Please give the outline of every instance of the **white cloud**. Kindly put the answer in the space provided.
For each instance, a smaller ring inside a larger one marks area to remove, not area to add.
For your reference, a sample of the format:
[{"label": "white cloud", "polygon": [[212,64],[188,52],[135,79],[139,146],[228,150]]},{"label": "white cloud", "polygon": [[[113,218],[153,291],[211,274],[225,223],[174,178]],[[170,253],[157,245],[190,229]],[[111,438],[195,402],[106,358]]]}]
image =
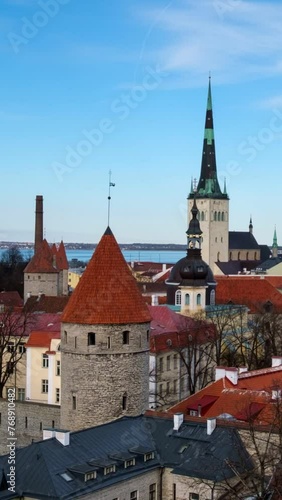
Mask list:
[{"label": "white cloud", "polygon": [[[158,9],[150,8],[139,12],[139,17],[144,21],[154,23],[154,28],[146,40],[146,46],[143,51],[145,60],[153,52],[159,63],[176,76],[184,75],[186,81],[189,85],[190,72],[195,79],[197,75],[207,74],[210,69],[218,82],[222,81],[236,82],[240,80],[265,77],[282,73],[282,56],[281,52],[282,40],[282,5],[275,2],[223,0],[180,0],[171,4],[165,9]],[[228,7],[225,11],[219,12],[218,5],[224,5]]]}]

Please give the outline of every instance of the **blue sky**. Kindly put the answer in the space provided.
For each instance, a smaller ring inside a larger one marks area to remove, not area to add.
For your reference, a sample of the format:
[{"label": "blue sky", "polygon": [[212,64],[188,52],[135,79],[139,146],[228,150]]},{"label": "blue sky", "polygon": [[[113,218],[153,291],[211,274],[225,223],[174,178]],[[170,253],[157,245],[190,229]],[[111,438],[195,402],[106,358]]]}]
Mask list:
[{"label": "blue sky", "polygon": [[35,194],[44,195],[44,222],[47,240],[97,242],[107,226],[108,171],[112,170],[111,226],[119,242],[165,242],[184,243],[187,226],[186,200],[192,176],[198,178],[200,171],[208,79],[211,71],[217,163],[221,186],[225,176],[230,197],[230,230],[247,230],[251,213],[253,218],[254,233],[259,243],[271,243],[275,223],[277,227],[278,243],[282,244],[281,200],[282,90],[282,5],[280,1],[240,0],[38,0],[1,0],[1,80],[0,105],[1,155],[0,240],[33,240]]}]

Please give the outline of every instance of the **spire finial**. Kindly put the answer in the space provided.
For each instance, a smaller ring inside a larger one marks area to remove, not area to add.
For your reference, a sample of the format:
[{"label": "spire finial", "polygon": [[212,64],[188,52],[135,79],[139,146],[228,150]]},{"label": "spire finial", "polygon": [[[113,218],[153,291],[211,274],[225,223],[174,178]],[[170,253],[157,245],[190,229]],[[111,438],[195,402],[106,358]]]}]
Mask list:
[{"label": "spire finial", "polygon": [[115,183],[112,183],[111,180],[111,175],[112,173],[110,169],[109,172],[109,183],[108,200],[108,228],[110,224],[110,212],[111,196],[111,187],[114,187],[115,185]]},{"label": "spire finial", "polygon": [[252,215],[250,215],[249,231],[252,235],[253,232],[253,226],[252,219]]}]

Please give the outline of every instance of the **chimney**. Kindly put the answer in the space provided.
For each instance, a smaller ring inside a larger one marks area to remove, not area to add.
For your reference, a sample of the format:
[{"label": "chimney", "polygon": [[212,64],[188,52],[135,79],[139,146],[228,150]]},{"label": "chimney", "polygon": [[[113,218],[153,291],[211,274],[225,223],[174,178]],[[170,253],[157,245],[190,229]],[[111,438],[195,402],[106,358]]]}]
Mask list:
[{"label": "chimney", "polygon": [[201,411],[202,407],[201,404],[198,404],[198,417],[201,417]]},{"label": "chimney", "polygon": [[215,381],[217,381],[225,377],[225,367],[219,366],[218,365],[215,369]]},{"label": "chimney", "polygon": [[238,368],[239,372],[239,375],[243,373],[249,372],[248,371],[248,367],[244,366]]},{"label": "chimney", "polygon": [[166,264],[162,264],[162,272],[165,272],[167,268],[167,265]]},{"label": "chimney", "polygon": [[55,429],[55,436],[58,441],[64,446],[66,446],[70,444],[70,431],[65,430],[61,430],[57,429],[56,431]]},{"label": "chimney", "polygon": [[35,222],[35,236],[34,253],[36,254],[43,240],[43,196],[41,195],[37,195],[36,198]]},{"label": "chimney", "polygon": [[216,427],[216,418],[210,418],[208,419],[207,420],[207,435],[211,435],[215,429]]},{"label": "chimney", "polygon": [[51,439],[51,438],[55,437],[55,429],[53,428],[45,428],[47,429],[43,429],[43,440]]},{"label": "chimney", "polygon": [[225,376],[235,385],[239,384],[238,383],[238,369],[236,368],[226,368],[225,372]]},{"label": "chimney", "polygon": [[182,413],[177,413],[173,415],[174,421],[174,425],[173,429],[174,431],[178,431],[180,428],[183,422],[184,418],[184,414]]},{"label": "chimney", "polygon": [[160,304],[159,303],[158,296],[154,294],[153,294],[151,298],[151,304],[152,306],[156,306]]},{"label": "chimney", "polygon": [[280,356],[272,356],[272,367],[277,367],[282,365],[282,357]]}]

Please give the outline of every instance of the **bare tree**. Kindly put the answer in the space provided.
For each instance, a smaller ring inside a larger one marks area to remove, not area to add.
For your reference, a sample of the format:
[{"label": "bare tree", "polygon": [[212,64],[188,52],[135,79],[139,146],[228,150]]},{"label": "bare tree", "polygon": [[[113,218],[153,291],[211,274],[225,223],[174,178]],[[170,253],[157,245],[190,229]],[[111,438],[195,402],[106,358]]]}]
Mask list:
[{"label": "bare tree", "polygon": [[[32,320],[30,315],[26,313],[15,313],[8,309],[6,312],[0,314],[0,398],[3,398],[4,387],[11,378],[16,375],[16,369],[25,351],[24,345],[26,340],[27,330]],[[14,385],[17,382],[14,378]]]}]

